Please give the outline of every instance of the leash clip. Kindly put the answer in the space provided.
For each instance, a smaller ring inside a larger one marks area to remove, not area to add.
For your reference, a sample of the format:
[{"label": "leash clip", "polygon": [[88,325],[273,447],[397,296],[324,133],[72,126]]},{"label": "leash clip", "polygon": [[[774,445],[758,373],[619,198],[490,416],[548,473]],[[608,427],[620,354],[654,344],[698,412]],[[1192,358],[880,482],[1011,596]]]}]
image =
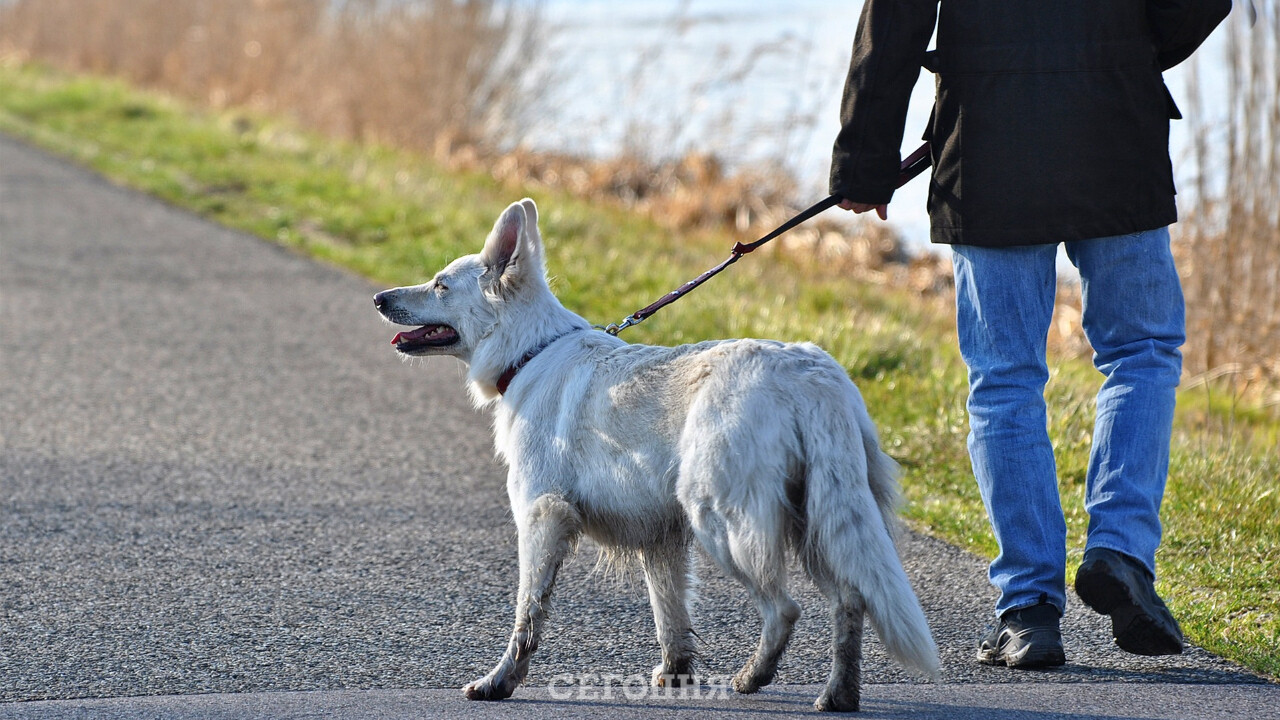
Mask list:
[{"label": "leash clip", "polygon": [[617,336],[622,330],[640,323],[643,319],[638,319],[633,315],[624,319],[620,324],[612,323],[604,327],[600,328],[605,332],[613,336]]}]

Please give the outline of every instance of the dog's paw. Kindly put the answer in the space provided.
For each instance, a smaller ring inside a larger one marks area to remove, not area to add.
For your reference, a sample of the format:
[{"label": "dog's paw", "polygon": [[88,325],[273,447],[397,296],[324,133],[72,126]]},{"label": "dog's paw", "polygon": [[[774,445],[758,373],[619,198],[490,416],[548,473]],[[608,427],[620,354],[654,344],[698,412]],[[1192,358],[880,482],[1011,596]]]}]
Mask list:
[{"label": "dog's paw", "polygon": [[688,668],[674,669],[661,664],[654,667],[652,674],[652,686],[674,688],[693,686],[697,684],[697,679]]},{"label": "dog's paw", "polygon": [[744,694],[756,693],[759,689],[772,683],[776,673],[776,665],[771,666],[760,663],[754,655],[732,679],[732,685],[736,692]]},{"label": "dog's paw", "polygon": [[749,694],[756,693],[762,686],[766,685],[770,682],[771,678],[763,679],[758,676],[750,666],[739,671],[732,679],[732,684],[735,691],[742,694]]},{"label": "dog's paw", "polygon": [[496,682],[492,676],[487,676],[469,684],[462,689],[468,700],[483,701],[493,701],[506,699],[513,694],[516,684],[512,682]]},{"label": "dog's paw", "polygon": [[821,712],[858,712],[860,703],[860,693],[856,689],[852,691],[834,691],[828,686],[814,703],[815,709]]}]

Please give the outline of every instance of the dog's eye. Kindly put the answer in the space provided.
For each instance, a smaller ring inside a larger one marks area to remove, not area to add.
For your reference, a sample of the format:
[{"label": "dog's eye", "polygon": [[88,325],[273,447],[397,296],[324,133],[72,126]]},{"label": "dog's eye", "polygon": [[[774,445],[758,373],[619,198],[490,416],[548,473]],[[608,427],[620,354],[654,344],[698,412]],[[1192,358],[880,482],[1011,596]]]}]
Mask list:
[{"label": "dog's eye", "polygon": [[448,291],[448,286],[438,280],[435,284],[438,293],[442,294]]}]

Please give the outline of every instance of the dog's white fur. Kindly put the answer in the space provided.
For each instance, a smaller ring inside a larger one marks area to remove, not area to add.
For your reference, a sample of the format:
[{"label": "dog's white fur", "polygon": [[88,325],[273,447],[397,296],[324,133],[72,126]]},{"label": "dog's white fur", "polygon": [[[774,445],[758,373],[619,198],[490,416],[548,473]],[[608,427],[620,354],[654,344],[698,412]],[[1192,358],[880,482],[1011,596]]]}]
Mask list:
[{"label": "dog's white fur", "polygon": [[[451,345],[400,348],[414,355],[451,354],[469,365],[468,386],[476,403],[494,407],[497,453],[509,467],[508,492],[518,534],[520,574],[515,627],[506,654],[489,674],[464,688],[471,699],[505,699],[522,682],[541,633],[550,594],[559,566],[583,532],[612,553],[634,555],[645,573],[663,657],[653,674],[655,684],[689,682],[695,650],[689,612],[688,546],[694,537],[723,570],[746,586],[764,621],[759,647],[734,680],[735,689],[750,693],[771,681],[800,609],[787,593],[786,551],[790,546],[832,605],[835,651],[829,683],[815,704],[822,710],[857,709],[863,609],[892,657],[925,676],[938,677],[937,649],[894,547],[897,465],[882,452],[862,398],[841,366],[816,346],[755,340],[709,342],[672,348],[634,345],[597,330],[560,304],[547,285],[535,204],[526,198],[501,214],[481,253],[456,260],[423,285],[386,290],[375,299],[385,318],[400,325],[438,325],[457,332]],[[519,371],[505,395],[498,394],[498,377],[542,347]]]}]

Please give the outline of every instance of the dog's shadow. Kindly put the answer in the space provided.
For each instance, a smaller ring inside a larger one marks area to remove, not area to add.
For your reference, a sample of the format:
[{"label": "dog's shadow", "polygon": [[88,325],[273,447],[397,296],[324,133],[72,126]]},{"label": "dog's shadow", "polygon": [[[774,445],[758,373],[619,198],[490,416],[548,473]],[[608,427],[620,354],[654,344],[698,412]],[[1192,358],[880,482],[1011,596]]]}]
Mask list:
[{"label": "dog's shadow", "polygon": [[[563,699],[551,698],[547,690],[519,695],[508,703],[537,710],[533,713],[539,717],[586,718],[609,716],[653,716],[676,719],[702,720],[709,713],[728,718],[760,718],[818,716],[812,705],[814,696],[821,688],[817,686],[770,687],[752,695],[706,696],[695,699],[663,696],[657,692],[638,697],[626,697],[623,688],[613,687],[562,688],[560,695],[571,695]],[[961,692],[954,703],[938,699],[958,686],[934,686],[921,692],[921,698],[904,698],[901,685],[864,685],[862,706],[855,716],[863,719],[960,720],[1120,720],[1129,716],[1100,714],[1089,706],[1077,710],[1053,709],[1073,705],[1073,690],[1064,691],[1063,684],[1051,683],[1053,689],[1019,693],[1031,705],[1038,705],[1045,709],[994,707],[975,700],[976,692]],[[1022,688],[1022,683],[1010,684]]]}]

